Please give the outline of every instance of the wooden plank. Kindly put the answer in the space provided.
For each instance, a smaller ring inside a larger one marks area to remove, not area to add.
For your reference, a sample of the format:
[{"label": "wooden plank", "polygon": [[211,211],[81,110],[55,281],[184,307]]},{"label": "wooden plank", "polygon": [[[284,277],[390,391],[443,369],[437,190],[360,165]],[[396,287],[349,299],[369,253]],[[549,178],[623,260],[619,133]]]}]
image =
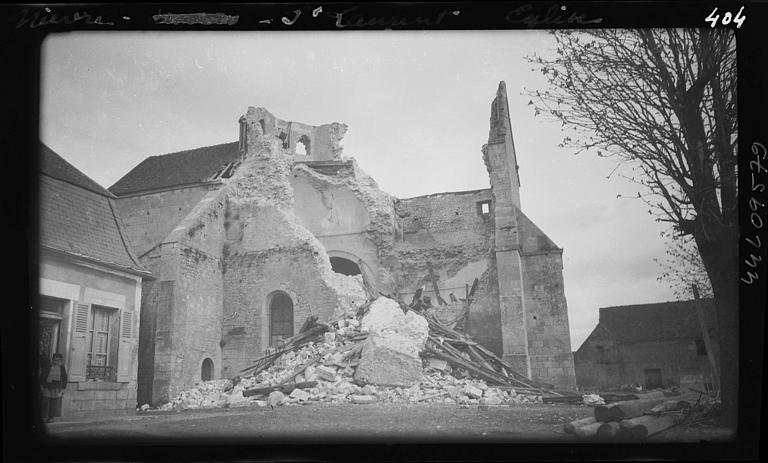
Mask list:
[{"label": "wooden plank", "polygon": [[437,279],[434,273],[431,263],[427,261],[427,266],[431,282],[439,305],[447,305],[447,304],[440,294],[439,288],[437,284]]}]

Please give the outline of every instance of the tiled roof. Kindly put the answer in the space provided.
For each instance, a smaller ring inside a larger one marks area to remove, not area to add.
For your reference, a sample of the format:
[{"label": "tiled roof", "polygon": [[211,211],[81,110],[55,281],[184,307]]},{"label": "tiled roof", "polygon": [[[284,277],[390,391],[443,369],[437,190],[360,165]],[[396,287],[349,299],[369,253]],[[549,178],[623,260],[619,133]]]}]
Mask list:
[{"label": "tiled roof", "polygon": [[217,145],[150,157],[146,159],[115,183],[109,190],[119,196],[134,193],[188,184],[203,182],[219,171],[226,165],[239,158],[238,141]]},{"label": "tiled roof", "polygon": [[112,201],[114,196],[64,160],[47,147],[43,147],[42,154],[40,185],[40,245],[44,248],[67,253],[139,273],[149,273],[141,265],[132,253],[125,239]]},{"label": "tiled roof", "polygon": [[69,163],[44,144],[41,144],[41,161],[40,166],[41,172],[49,176],[72,184],[108,197],[115,197],[111,193]]},{"label": "tiled roof", "polygon": [[[660,303],[624,306],[600,308],[598,325],[608,329],[617,341],[629,343],[634,342],[659,341],[684,338],[688,339],[701,337],[701,331],[694,301],[676,301]],[[716,317],[713,299],[705,299],[700,301],[704,310],[706,324],[709,329],[716,329]]]}]

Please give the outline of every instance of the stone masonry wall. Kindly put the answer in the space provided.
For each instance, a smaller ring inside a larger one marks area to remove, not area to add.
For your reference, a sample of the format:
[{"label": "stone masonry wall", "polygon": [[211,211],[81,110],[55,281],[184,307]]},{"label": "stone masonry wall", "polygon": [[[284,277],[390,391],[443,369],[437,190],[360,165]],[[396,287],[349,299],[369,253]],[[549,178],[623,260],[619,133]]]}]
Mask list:
[{"label": "stone masonry wall", "polygon": [[523,255],[524,274],[529,350],[532,377],[539,380],[567,389],[575,387],[575,373],[570,343],[570,336],[565,297],[563,292],[562,261],[559,252],[553,252],[549,254]]},{"label": "stone masonry wall", "polygon": [[140,257],[163,240],[190,212],[195,205],[206,195],[210,188],[214,188],[217,186],[210,185],[176,189],[139,195],[120,197],[114,201],[124,225],[123,229],[136,254]]},{"label": "stone masonry wall", "polygon": [[644,385],[645,379],[644,369],[660,369],[662,382],[665,387],[680,386],[681,377],[688,375],[712,375],[707,355],[697,355],[695,339],[683,339],[625,344],[613,344],[602,356],[595,346],[606,346],[606,339],[594,338],[590,337],[574,355],[576,366],[576,378],[579,386],[588,389],[608,389],[624,385],[637,384]]},{"label": "stone masonry wall", "polygon": [[337,296],[316,276],[315,257],[310,247],[266,250],[231,255],[228,260],[224,281],[225,292],[224,299],[225,313],[223,323],[223,364],[222,377],[231,377],[240,374],[240,370],[251,365],[269,345],[269,303],[272,295],[277,291],[285,292],[293,302],[293,325],[295,334],[309,315],[316,315],[323,320],[329,318],[328,308],[337,304]]}]

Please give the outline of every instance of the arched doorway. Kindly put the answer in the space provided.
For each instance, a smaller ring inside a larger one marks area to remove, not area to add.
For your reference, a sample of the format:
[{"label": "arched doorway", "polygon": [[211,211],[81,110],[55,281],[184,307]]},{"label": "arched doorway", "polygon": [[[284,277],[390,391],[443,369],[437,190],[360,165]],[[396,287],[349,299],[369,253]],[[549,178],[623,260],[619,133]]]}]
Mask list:
[{"label": "arched doorway", "polygon": [[270,330],[270,346],[274,346],[281,340],[293,336],[293,303],[290,297],[286,294],[282,292],[277,292],[271,299],[269,304]]},{"label": "arched doorway", "polygon": [[204,381],[209,381],[213,379],[213,361],[209,358],[205,358],[202,363],[201,372],[201,379]]},{"label": "arched doorway", "polygon": [[341,257],[330,257],[330,261],[332,268],[334,272],[350,276],[359,275],[362,273],[360,268],[357,263],[345,258]]}]

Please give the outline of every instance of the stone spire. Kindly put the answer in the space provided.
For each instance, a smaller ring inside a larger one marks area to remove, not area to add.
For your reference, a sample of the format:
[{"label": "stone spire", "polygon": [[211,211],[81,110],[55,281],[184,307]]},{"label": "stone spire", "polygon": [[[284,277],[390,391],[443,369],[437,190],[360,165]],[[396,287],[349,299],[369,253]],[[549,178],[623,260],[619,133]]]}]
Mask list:
[{"label": "stone spire", "polygon": [[517,162],[511,126],[506,88],[505,82],[500,81],[495,98],[492,103],[491,108],[490,126],[488,143],[483,148],[484,159],[491,178],[491,184],[509,186],[512,203],[520,209],[520,202],[519,193],[520,181],[518,172],[519,168]]}]

